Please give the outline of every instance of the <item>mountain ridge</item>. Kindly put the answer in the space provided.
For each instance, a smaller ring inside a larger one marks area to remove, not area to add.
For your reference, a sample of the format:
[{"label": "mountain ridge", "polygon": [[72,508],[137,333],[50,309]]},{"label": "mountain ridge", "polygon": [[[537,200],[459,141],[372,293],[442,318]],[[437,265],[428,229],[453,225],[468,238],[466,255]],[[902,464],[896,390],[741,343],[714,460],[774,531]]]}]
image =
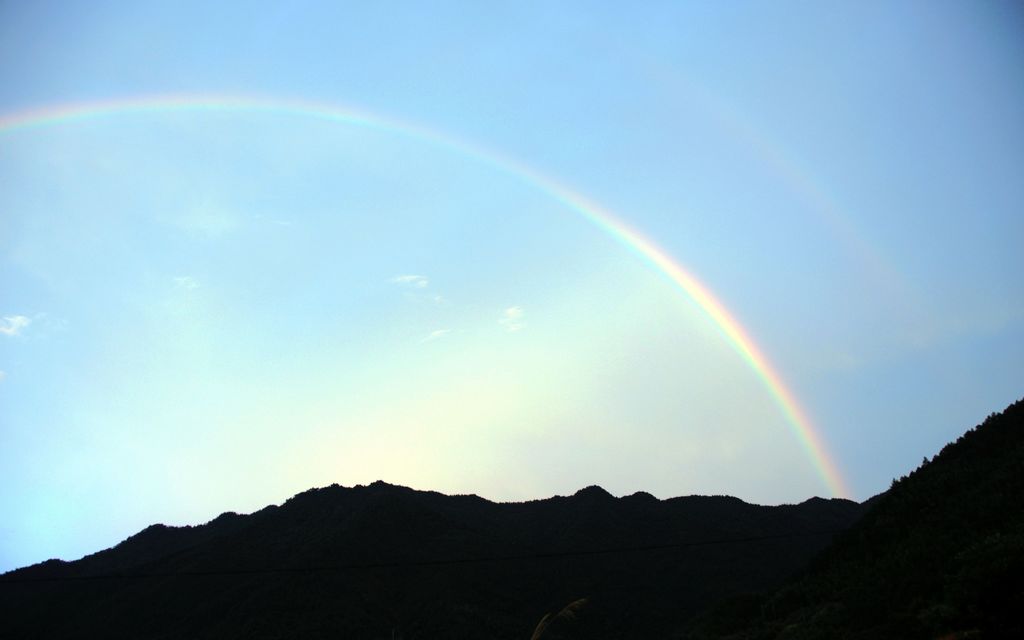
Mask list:
[{"label": "mountain ridge", "polygon": [[204,523],[176,525],[153,523],[111,547],[91,553],[74,560],[53,558],[3,572],[0,576],[17,574],[41,566],[60,566],[85,561],[113,550],[179,533],[187,535],[212,527],[219,531],[231,530],[227,523],[241,524],[240,519],[279,509],[297,500],[302,500],[326,491],[339,490],[358,491],[362,490],[391,491],[472,501],[494,505],[531,505],[575,498],[643,502],[650,504],[678,501],[694,502],[703,501],[721,501],[732,502],[752,507],[771,508],[800,506],[810,504],[829,504],[834,502],[865,505],[875,498],[860,503],[844,498],[824,498],[816,495],[799,502],[768,505],[749,502],[738,497],[721,494],[693,494],[660,499],[644,490],[621,496],[615,496],[599,485],[588,485],[569,495],[557,494],[547,498],[502,501],[485,498],[476,494],[447,494],[438,491],[418,489],[377,479],[367,485],[357,484],[350,487],[334,483],[320,487],[312,487],[293,495],[280,504],[270,504],[249,513],[225,511]]},{"label": "mountain ridge", "polygon": [[[730,592],[771,586],[808,561],[832,536],[862,515],[863,506],[844,499],[815,499],[795,505],[763,506],[724,496],[684,496],[662,500],[641,492],[617,498],[594,484],[569,495],[522,502],[495,503],[475,495],[452,496],[379,482],[349,488],[336,485],[314,488],[247,515],[225,512],[205,524],[180,527],[152,525],[112,547],[72,562],[49,561],[0,575],[0,588],[22,587],[0,610],[20,636],[42,629],[44,637],[71,637],[91,629],[109,637],[282,637],[283,622],[298,637],[386,637],[394,628],[405,637],[475,637],[485,628],[492,637],[523,638],[544,613],[585,596],[591,599],[590,623],[626,636],[669,630],[675,618]],[[100,610],[119,622],[113,627],[96,617]],[[157,603],[175,603],[171,617]],[[46,613],[60,609],[64,623]]]}]

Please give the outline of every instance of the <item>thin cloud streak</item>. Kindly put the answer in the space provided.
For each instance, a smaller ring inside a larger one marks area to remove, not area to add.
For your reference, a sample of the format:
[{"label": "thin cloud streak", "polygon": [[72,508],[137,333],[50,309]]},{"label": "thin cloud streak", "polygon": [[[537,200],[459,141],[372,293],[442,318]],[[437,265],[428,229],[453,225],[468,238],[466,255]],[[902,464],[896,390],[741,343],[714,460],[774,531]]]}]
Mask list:
[{"label": "thin cloud streak", "polygon": [[12,337],[20,335],[22,331],[32,323],[31,319],[22,315],[15,315],[13,316],[6,316],[0,319],[0,334],[6,335]]},{"label": "thin cloud streak", "polygon": [[420,275],[411,275],[401,275],[393,277],[390,281],[393,283],[404,286],[419,288],[426,288],[429,284],[429,280],[427,277]]},{"label": "thin cloud streak", "polygon": [[452,331],[449,329],[438,329],[433,331],[427,336],[421,340],[421,343],[425,343],[434,341],[444,337]]}]

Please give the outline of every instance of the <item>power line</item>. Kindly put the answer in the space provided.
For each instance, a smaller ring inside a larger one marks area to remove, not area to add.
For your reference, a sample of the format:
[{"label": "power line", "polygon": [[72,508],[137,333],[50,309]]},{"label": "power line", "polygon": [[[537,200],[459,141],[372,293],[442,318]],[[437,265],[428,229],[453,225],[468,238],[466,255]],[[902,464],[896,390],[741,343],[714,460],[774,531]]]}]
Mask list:
[{"label": "power line", "polygon": [[432,560],[355,563],[339,565],[311,565],[303,567],[270,567],[247,569],[229,569],[165,572],[134,572],[95,574],[79,576],[23,577],[0,577],[0,584],[15,584],[61,582],[187,577],[232,576],[276,574],[305,574],[387,569],[418,568],[478,564],[498,562],[531,561],[618,554],[623,553],[639,553],[726,544],[737,544],[793,538],[840,534],[844,529],[835,530],[795,532],[739,538],[723,538],[652,545],[624,546],[572,551],[544,552],[463,558],[436,559]]}]

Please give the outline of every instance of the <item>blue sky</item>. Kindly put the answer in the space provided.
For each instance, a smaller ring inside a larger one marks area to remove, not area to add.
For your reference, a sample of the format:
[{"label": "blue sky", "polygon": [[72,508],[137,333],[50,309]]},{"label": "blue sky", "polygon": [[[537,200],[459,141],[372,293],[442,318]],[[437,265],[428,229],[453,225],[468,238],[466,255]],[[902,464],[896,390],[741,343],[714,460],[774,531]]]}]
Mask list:
[{"label": "blue sky", "polygon": [[[203,523],[225,510],[250,511],[315,485],[386,481],[505,500],[543,497],[597,483],[616,493],[725,493],[762,503],[796,502],[828,491],[766,387],[695,303],[621,243],[529,182],[464,153],[395,131],[326,122],[298,114],[243,110],[133,112],[0,132],[0,569],[99,550],[152,523]],[[0,116],[52,107],[162,95],[258,97],[352,107],[465,141],[514,161],[603,205],[698,276],[743,325],[804,407],[857,499],[869,498],[986,415],[1020,397],[1024,368],[1024,224],[1023,15],[1013,3],[647,3],[641,8],[612,3],[39,3],[0,5]]]}]

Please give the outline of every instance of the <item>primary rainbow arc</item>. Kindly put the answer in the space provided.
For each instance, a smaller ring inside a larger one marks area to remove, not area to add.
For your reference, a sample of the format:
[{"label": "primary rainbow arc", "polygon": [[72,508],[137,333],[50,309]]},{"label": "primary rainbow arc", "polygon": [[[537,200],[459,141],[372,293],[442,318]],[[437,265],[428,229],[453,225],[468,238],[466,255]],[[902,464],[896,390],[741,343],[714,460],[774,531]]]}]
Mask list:
[{"label": "primary rainbow arc", "polygon": [[677,260],[610,211],[567,186],[518,161],[436,130],[357,109],[295,100],[200,95],[196,96],[157,96],[71,104],[31,109],[0,116],[0,134],[14,131],[129,113],[181,111],[210,112],[263,112],[304,117],[384,131],[412,138],[454,151],[516,178],[547,194],[600,228],[655,268],[691,299],[709,318],[762,382],[786,418],[791,429],[817,472],[833,495],[847,497],[851,495],[843,477],[819,434],[776,368],[772,366],[745,329],[711,291]]}]

